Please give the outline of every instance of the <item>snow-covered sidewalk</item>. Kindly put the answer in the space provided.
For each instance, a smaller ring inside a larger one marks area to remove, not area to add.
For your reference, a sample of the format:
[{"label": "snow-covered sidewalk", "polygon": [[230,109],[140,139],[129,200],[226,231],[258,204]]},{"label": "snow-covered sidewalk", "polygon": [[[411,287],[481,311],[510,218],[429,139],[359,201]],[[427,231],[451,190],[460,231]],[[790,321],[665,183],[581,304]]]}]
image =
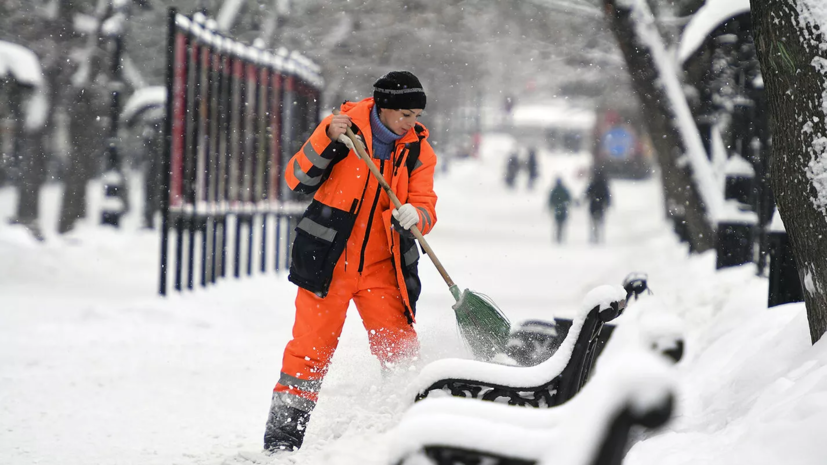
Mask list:
[{"label": "snow-covered sidewalk", "polygon": [[[20,228],[6,225],[15,203],[11,189],[0,189],[0,464],[220,464],[242,451],[259,449],[272,387],[278,376],[282,350],[290,336],[295,288],[282,274],[226,281],[206,290],[157,298],[158,232],[139,231],[137,218],[128,217],[119,233],[82,222],[79,232],[67,238],[55,236],[52,222],[44,221],[46,243],[33,243]],[[713,254],[689,257],[664,220],[658,181],[612,181],[613,205],[608,215],[606,244],[589,245],[585,208],[572,210],[566,245],[551,244],[551,219],[544,206],[554,175],[562,175],[578,194],[583,190],[584,155],[542,154],[542,182],[533,190],[507,190],[501,180],[507,146],[505,138],[486,137],[481,159],[456,161],[437,181],[439,223],[428,239],[457,284],[489,294],[513,320],[571,315],[589,289],[602,284],[619,284],[630,271],[647,271],[654,294],[639,304],[648,311],[661,311],[681,318],[687,327],[687,354],[679,366],[682,387],[678,416],[667,430],[636,445],[626,460],[629,464],[762,463],[817,464],[825,457],[819,439],[827,418],[827,353],[824,342],[811,348],[802,304],[766,309],[767,282],[750,266],[715,273]],[[413,399],[406,385],[417,369],[385,380],[367,348],[367,339],[355,311],[349,318],[302,450],[272,464],[387,464],[387,436]],[[448,289],[426,258],[420,266],[424,289],[419,308],[417,328],[422,342],[422,364],[440,357],[467,355],[456,334]],[[54,218],[60,189],[50,185],[42,192],[44,218]]]}]

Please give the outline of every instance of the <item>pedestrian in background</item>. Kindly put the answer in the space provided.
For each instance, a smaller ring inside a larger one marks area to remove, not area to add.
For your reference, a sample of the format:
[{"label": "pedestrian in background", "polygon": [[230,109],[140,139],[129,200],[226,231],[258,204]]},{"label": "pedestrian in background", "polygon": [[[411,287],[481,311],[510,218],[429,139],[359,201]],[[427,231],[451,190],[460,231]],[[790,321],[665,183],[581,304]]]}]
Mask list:
[{"label": "pedestrian in background", "polygon": [[505,167],[505,174],[504,178],[506,185],[509,189],[513,189],[515,186],[517,176],[520,170],[520,165],[519,154],[517,150],[515,150],[509,154]]},{"label": "pedestrian in background", "polygon": [[550,192],[548,202],[548,206],[554,216],[554,241],[558,243],[562,243],[564,239],[564,229],[568,214],[568,207],[572,200],[569,190],[564,184],[562,178],[557,177],[554,186]]},{"label": "pedestrian in background", "polygon": [[604,241],[604,223],[605,213],[611,203],[611,195],[606,177],[599,168],[594,167],[592,173],[592,177],[585,192],[585,197],[588,202],[590,217],[590,243],[599,243]]},{"label": "pedestrian in background", "polygon": [[539,175],[538,160],[537,162],[536,149],[533,147],[529,147],[526,162],[526,167],[528,179],[527,180],[527,186],[528,190],[532,190],[535,182]]}]

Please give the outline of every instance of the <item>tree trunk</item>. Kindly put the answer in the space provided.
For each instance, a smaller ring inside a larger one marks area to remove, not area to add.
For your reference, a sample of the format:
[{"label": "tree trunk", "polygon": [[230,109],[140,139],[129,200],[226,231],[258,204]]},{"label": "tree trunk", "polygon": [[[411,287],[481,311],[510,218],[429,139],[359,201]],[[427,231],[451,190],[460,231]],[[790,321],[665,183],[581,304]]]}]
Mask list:
[{"label": "tree trunk", "polygon": [[5,173],[9,180],[16,186],[20,184],[22,165],[22,153],[21,148],[24,131],[23,88],[12,80],[11,83],[5,85],[7,91],[6,95],[8,111],[12,121],[12,129],[9,135],[11,143],[11,150],[10,154],[5,154],[8,158],[6,162]]},{"label": "tree trunk", "polygon": [[38,91],[27,86],[23,86],[11,81],[7,95],[9,104],[10,114],[14,122],[14,128],[11,137],[13,145],[11,153],[13,160],[11,164],[10,176],[18,193],[18,201],[15,216],[11,219],[11,223],[22,225],[38,240],[43,239],[38,223],[39,205],[39,190],[44,178],[45,154],[43,148],[44,131],[42,129],[30,130],[27,126],[27,115],[24,110],[26,97],[30,97],[32,92]]},{"label": "tree trunk", "polygon": [[47,156],[45,145],[46,131],[42,128],[28,132],[24,131],[22,135],[20,163],[21,167],[20,178],[17,185],[19,195],[15,221],[27,227],[32,234],[39,240],[43,239],[39,224],[39,197],[40,189],[45,180],[45,175]]},{"label": "tree trunk", "polygon": [[[99,74],[105,64],[101,49],[104,42],[101,31],[103,22],[111,16],[113,5],[109,1],[103,9],[100,2],[96,17],[98,25],[95,31],[84,38],[86,44],[71,52],[89,55],[77,63],[78,68],[84,66],[83,60],[88,60],[86,78],[74,83],[76,68],[63,76],[68,86],[65,107],[70,120],[69,128],[71,148],[67,170],[64,182],[65,188],[58,226],[58,232],[62,234],[72,230],[77,220],[86,216],[86,184],[96,175],[97,167],[102,166],[105,138],[104,116],[109,114],[105,107],[109,102],[106,97],[111,95],[106,83],[100,82]],[[66,22],[72,18],[78,7],[77,2],[62,0],[62,14],[58,19],[60,24],[69,27]]]},{"label": "tree trunk", "polygon": [[88,181],[95,175],[95,167],[100,164],[103,148],[103,129],[96,116],[104,113],[96,110],[96,103],[92,91],[78,89],[75,100],[67,109],[70,113],[70,121],[69,130],[71,138],[71,149],[68,167],[64,181],[65,190],[63,196],[58,228],[58,232],[62,234],[72,230],[77,220],[86,216],[86,188]]},{"label": "tree trunk", "polygon": [[679,216],[683,215],[686,225],[691,249],[696,252],[702,252],[714,248],[715,238],[712,226],[707,220],[704,205],[694,184],[690,167],[679,162],[686,150],[675,121],[673,111],[669,106],[669,99],[664,90],[657,82],[659,78],[658,71],[651,53],[646,45],[637,36],[631,17],[631,9],[617,5],[615,0],[604,0],[604,4],[611,29],[617,40],[632,79],[632,84],[642,108],[642,113],[656,151],[663,183],[665,200],[668,206],[670,215]]},{"label": "tree trunk", "polygon": [[827,134],[824,110],[825,75],[827,71],[827,61],[818,50],[825,42],[825,35],[805,18],[798,15],[798,9],[805,7],[796,0],[752,0],[752,16],[755,38],[768,98],[772,139],[771,180],[778,208],[790,239],[803,286],[811,337],[814,344],[827,330],[827,234],[827,184],[824,179],[825,148],[823,139]]}]

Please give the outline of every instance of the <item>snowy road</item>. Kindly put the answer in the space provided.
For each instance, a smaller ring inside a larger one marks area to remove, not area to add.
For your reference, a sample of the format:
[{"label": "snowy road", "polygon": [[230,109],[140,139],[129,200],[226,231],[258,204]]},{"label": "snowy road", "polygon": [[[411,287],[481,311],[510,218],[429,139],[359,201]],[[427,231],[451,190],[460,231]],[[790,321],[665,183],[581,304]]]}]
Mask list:
[{"label": "snowy road", "polygon": [[[231,460],[238,452],[259,449],[272,387],[279,373],[281,352],[290,335],[295,288],[283,276],[262,276],[163,299],[155,297],[158,244],[157,234],[137,230],[137,218],[127,218],[120,234],[85,224],[70,239],[55,236],[52,222],[44,221],[48,242],[35,245],[19,230],[0,223],[0,426],[0,464],[219,464]],[[766,303],[766,280],[753,277],[751,268],[714,274],[714,256],[689,258],[663,218],[657,181],[613,181],[613,206],[607,219],[607,243],[595,247],[588,242],[584,207],[574,209],[565,246],[551,244],[551,218],[545,210],[547,189],[556,173],[565,177],[579,194],[586,180],[575,176],[587,166],[584,156],[542,155],[542,183],[530,192],[523,185],[511,192],[501,183],[505,140],[488,137],[481,160],[456,161],[437,181],[439,223],[428,240],[458,285],[489,294],[513,320],[571,315],[589,289],[601,284],[618,284],[631,271],[648,272],[659,303],[686,320],[693,338],[714,346],[715,337],[701,331],[731,300],[734,290],[748,289],[738,308],[759,308]],[[413,397],[404,384],[414,372],[385,379],[367,349],[367,339],[355,312],[349,318],[301,452],[272,460],[271,464],[386,464],[386,438]],[[418,314],[423,362],[446,356],[466,356],[454,328],[451,294],[428,260],[420,266],[424,288]],[[730,414],[704,394],[720,385],[697,382],[680,429],[698,431]],[[649,459],[685,440],[680,438],[639,452],[639,463],[656,463]],[[59,191],[53,185],[43,190],[44,218],[54,214]],[[12,214],[15,199],[10,189],[0,189],[0,221]],[[801,305],[769,324],[796,324],[790,332],[801,331]],[[689,463],[716,447],[710,449],[686,447],[670,463]],[[721,412],[707,422],[701,414],[712,402]],[[793,356],[809,349],[805,341],[787,347]],[[713,364],[694,369],[714,377]],[[718,360],[719,369],[732,370],[725,360]]]}]

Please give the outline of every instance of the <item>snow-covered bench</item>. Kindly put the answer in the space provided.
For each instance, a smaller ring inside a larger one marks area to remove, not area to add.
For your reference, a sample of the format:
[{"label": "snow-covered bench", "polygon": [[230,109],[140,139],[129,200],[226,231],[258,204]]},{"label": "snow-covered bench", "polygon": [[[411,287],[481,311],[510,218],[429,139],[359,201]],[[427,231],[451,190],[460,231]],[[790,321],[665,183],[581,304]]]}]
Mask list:
[{"label": "snow-covered bench", "polygon": [[[546,360],[558,349],[565,338],[573,321],[567,318],[555,318],[551,321],[535,319],[524,321],[514,326],[504,353],[512,364],[523,366],[534,366]],[[676,362],[681,360],[684,350],[683,331],[673,323],[668,325],[664,320],[670,318],[667,311],[659,318],[648,317],[648,321],[642,326],[648,326],[643,335],[644,342],[654,350],[667,356]],[[622,283],[626,292],[626,309],[624,318],[629,318],[629,307],[632,302],[638,300],[639,296],[645,292],[651,293],[648,287],[647,274],[639,272],[629,273]],[[595,357],[599,357],[612,335],[616,327],[614,322],[604,324],[599,332]],[[660,320],[655,328],[655,318]]]},{"label": "snow-covered bench", "polygon": [[562,404],[573,397],[585,383],[595,362],[600,331],[604,324],[620,315],[625,307],[626,292],[622,286],[603,285],[594,289],[586,295],[580,309],[573,319],[567,335],[557,351],[546,361],[531,367],[518,367],[461,359],[445,359],[434,362],[424,367],[412,386],[417,392],[416,401],[431,396],[448,395],[508,403],[512,405],[540,407],[551,407]]},{"label": "snow-covered bench", "polygon": [[[670,326],[666,323],[661,322],[660,328],[649,328],[648,332],[645,336],[652,350],[660,353],[666,356],[675,362],[679,362],[682,359],[685,348],[684,337],[683,333],[677,328]],[[610,339],[616,328],[613,323],[605,323],[601,329],[598,338],[596,346],[596,356],[599,356]],[[557,338],[564,339],[572,323],[571,319],[555,318],[553,326],[555,331],[558,333]],[[665,316],[663,320],[668,319]]]},{"label": "snow-covered bench", "polygon": [[[562,318],[554,318],[553,321],[537,319],[523,321],[513,327],[503,354],[508,358],[506,363],[522,366],[534,366],[548,359],[558,349],[565,338],[572,323],[572,319]],[[639,296],[645,292],[651,293],[648,287],[648,276],[641,272],[632,272],[626,276],[622,284],[626,292],[626,305],[638,300]],[[601,329],[597,343],[597,356],[599,356],[603,348],[610,338],[614,328],[613,323],[605,323]]]},{"label": "snow-covered bench", "polygon": [[593,378],[576,398],[561,406],[551,409],[526,409],[490,402],[481,402],[460,398],[429,398],[412,406],[392,433],[390,464],[397,465],[429,464],[448,465],[554,465],[619,464],[625,452],[631,426],[638,425],[653,428],[663,425],[670,417],[675,396],[674,368],[662,355],[640,348],[626,350],[599,366]]}]

